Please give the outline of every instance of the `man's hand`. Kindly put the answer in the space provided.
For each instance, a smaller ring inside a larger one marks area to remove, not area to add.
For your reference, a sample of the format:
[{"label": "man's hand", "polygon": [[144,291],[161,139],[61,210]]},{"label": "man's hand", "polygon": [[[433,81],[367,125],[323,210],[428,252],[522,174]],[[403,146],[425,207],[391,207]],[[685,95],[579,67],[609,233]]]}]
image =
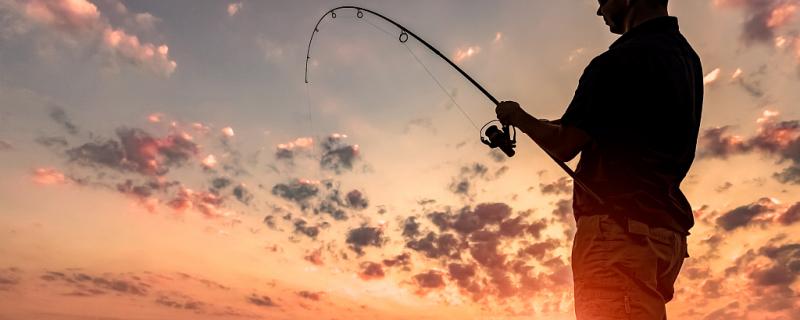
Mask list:
[{"label": "man's hand", "polygon": [[575,127],[561,125],[560,121],[550,121],[537,119],[523,110],[517,102],[511,101],[503,101],[498,104],[496,108],[497,119],[504,125],[510,125],[518,128],[526,134],[550,154],[559,160],[565,162],[569,161],[576,156],[591,139],[584,131]]},{"label": "man's hand", "polygon": [[518,127],[524,122],[525,119],[531,116],[523,110],[517,102],[511,101],[501,101],[497,106],[495,110],[497,115],[497,119],[504,125],[509,125],[513,126]]}]

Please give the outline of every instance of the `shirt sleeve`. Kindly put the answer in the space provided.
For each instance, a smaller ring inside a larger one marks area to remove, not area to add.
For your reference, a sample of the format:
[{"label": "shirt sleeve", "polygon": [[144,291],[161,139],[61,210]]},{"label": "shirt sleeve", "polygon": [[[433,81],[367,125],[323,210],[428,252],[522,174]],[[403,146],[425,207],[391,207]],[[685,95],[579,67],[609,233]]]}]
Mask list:
[{"label": "shirt sleeve", "polygon": [[586,68],[581,77],[573,98],[567,109],[560,120],[562,125],[576,127],[584,131],[595,140],[604,140],[612,129],[620,126],[622,121],[626,116],[620,108],[624,98],[623,89],[627,87],[626,82],[629,78],[623,64],[614,63],[614,59],[606,55],[601,55],[593,60]]}]

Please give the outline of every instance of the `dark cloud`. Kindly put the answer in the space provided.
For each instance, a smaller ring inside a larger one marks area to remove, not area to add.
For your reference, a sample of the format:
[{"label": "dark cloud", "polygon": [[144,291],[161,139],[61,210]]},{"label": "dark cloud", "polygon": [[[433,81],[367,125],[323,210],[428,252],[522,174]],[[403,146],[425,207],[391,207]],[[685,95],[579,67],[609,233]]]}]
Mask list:
[{"label": "dark cloud", "polygon": [[298,296],[303,297],[303,298],[315,301],[319,301],[322,297],[324,294],[324,292],[313,292],[304,290],[302,291],[297,292]]},{"label": "dark cloud", "polygon": [[404,134],[408,134],[414,128],[419,128],[424,129],[434,135],[438,133],[433,123],[432,119],[428,118],[416,118],[407,122],[404,127],[403,132]]},{"label": "dark cloud", "polygon": [[357,145],[351,145],[347,144],[342,141],[347,136],[336,134],[330,136],[322,142],[322,155],[320,161],[320,166],[324,169],[331,170],[338,174],[344,171],[351,171],[354,163],[359,159],[359,149]]},{"label": "dark cloud", "polygon": [[438,235],[433,232],[430,232],[423,238],[411,240],[406,243],[406,247],[425,254],[429,258],[433,258],[448,257],[456,259],[460,258],[460,250],[466,246],[452,234],[448,233]]},{"label": "dark cloud", "polygon": [[572,191],[572,184],[571,179],[566,177],[562,177],[557,180],[551,183],[545,184],[539,184],[541,193],[546,195],[549,194],[555,195],[564,194],[570,194]]},{"label": "dark cloud", "polygon": [[234,196],[235,196],[237,200],[246,205],[249,205],[250,203],[254,197],[252,193],[245,188],[245,186],[240,184],[233,188],[232,192]]},{"label": "dark cloud", "polygon": [[289,200],[299,203],[303,203],[312,197],[316,196],[319,192],[319,187],[312,183],[299,180],[288,184],[278,183],[272,189],[272,194],[280,197]]},{"label": "dark cloud", "polygon": [[315,240],[319,234],[320,230],[320,226],[309,226],[306,220],[300,219],[294,220],[294,227],[295,233],[300,233],[305,235]]},{"label": "dark cloud", "polygon": [[774,12],[782,8],[785,10],[787,5],[799,5],[800,1],[794,0],[739,0],[735,1],[718,1],[718,5],[733,7],[743,7],[746,16],[742,26],[742,32],[741,36],[744,43],[749,45],[755,43],[760,43],[771,44],[776,36],[776,30],[785,24],[791,17],[791,12],[784,13],[790,15],[782,19],[778,19]]},{"label": "dark cloud", "polygon": [[727,181],[725,183],[715,188],[715,191],[719,193],[725,192],[726,191],[732,187],[733,185],[731,182]]},{"label": "dark cloud", "polygon": [[729,126],[723,126],[714,128],[706,129],[701,133],[697,143],[700,145],[698,157],[711,157],[726,158],[729,156],[743,153],[748,151],[750,148],[742,139],[737,136],[731,135],[727,132],[733,127]]},{"label": "dark cloud", "polygon": [[775,211],[775,203],[769,198],[764,197],[753,203],[738,207],[719,216],[715,221],[717,225],[728,231],[749,225],[755,221],[758,221],[761,216]]},{"label": "dark cloud", "polygon": [[360,210],[364,209],[368,207],[368,200],[361,191],[357,190],[353,190],[348,192],[346,196],[346,201],[348,206],[353,209]]},{"label": "dark cloud", "polygon": [[58,124],[62,126],[67,132],[72,135],[76,135],[79,131],[76,125],[73,124],[67,115],[65,111],[61,107],[57,106],[53,106],[49,114],[50,118]]},{"label": "dark cloud", "polygon": [[505,219],[510,216],[512,211],[511,207],[504,203],[483,203],[476,206],[475,210],[475,214],[479,217],[483,224],[498,224]]},{"label": "dark cloud", "polygon": [[549,239],[544,241],[528,245],[518,251],[517,255],[523,257],[530,257],[534,258],[538,260],[543,260],[547,253],[555,249],[560,245],[558,241],[554,239]]},{"label": "dark cloud", "polygon": [[346,242],[353,251],[360,255],[363,255],[363,248],[367,246],[381,247],[386,241],[386,239],[382,237],[383,232],[380,228],[374,227],[362,226],[351,230],[347,234]]},{"label": "dark cloud", "polygon": [[462,179],[457,181],[453,181],[450,186],[450,190],[454,193],[464,195],[468,195],[470,190],[470,181],[466,179]]},{"label": "dark cloud", "polygon": [[246,301],[254,305],[262,307],[275,307],[277,306],[269,296],[263,295],[258,295],[254,293],[247,297],[246,296]]},{"label": "dark cloud", "polygon": [[66,295],[79,296],[94,296],[109,293],[123,294],[139,296],[143,296],[147,295],[149,285],[132,279],[112,278],[108,276],[97,276],[79,272],[65,272],[47,271],[39,278],[47,282],[60,282],[72,288],[74,291]]},{"label": "dark cloud", "polygon": [[441,273],[437,271],[431,270],[426,272],[414,275],[413,279],[414,279],[416,284],[422,289],[439,289],[444,287],[445,285],[444,279]]},{"label": "dark cloud", "polygon": [[453,178],[449,186],[450,191],[456,194],[466,196],[468,197],[472,195],[474,186],[476,185],[476,180],[481,180],[488,181],[496,179],[508,170],[508,166],[503,166],[497,169],[494,174],[489,174],[490,168],[481,163],[476,162],[470,165],[466,165],[461,167],[457,176]]},{"label": "dark cloud", "polygon": [[312,250],[307,253],[304,257],[304,260],[308,261],[315,265],[319,266],[324,265],[324,262],[322,256],[322,248],[317,248],[319,249]]},{"label": "dark cloud", "polygon": [[724,158],[733,155],[756,151],[775,157],[778,164],[789,162],[789,166],[780,172],[776,172],[773,177],[780,182],[790,184],[800,184],[800,120],[780,121],[776,119],[777,113],[765,111],[763,116],[757,120],[759,127],[755,135],[746,139],[728,134],[727,130],[731,127],[721,127],[704,130],[699,139],[700,157],[713,157]]},{"label": "dark cloud", "polygon": [[409,270],[411,263],[411,255],[407,253],[403,253],[391,259],[385,259],[381,262],[387,267],[392,267],[397,266],[401,267],[405,270]]},{"label": "dark cloud", "polygon": [[535,222],[531,224],[526,228],[526,232],[535,238],[538,239],[540,238],[541,231],[545,229],[547,226],[547,222],[543,219],[540,220]]},{"label": "dark cloud", "polygon": [[[54,136],[48,137],[37,137],[35,140],[36,143],[46,147],[61,147],[63,148],[68,146],[68,141],[64,137]],[[3,148],[0,146],[0,150]]]},{"label": "dark cloud", "polygon": [[10,291],[14,287],[19,284],[21,280],[22,270],[17,268],[11,267],[10,268],[0,269],[0,291]]},{"label": "dark cloud", "polygon": [[164,294],[159,295],[156,299],[155,303],[163,306],[177,309],[188,310],[192,310],[198,312],[202,310],[206,303],[201,302],[190,297],[179,293],[172,293],[168,295]]},{"label": "dark cloud", "polygon": [[171,167],[176,167],[183,164],[198,153],[198,146],[182,134],[171,134],[163,138],[154,138],[143,130],[134,128],[120,128],[116,130],[119,141],[113,140],[107,140],[103,142],[89,142],[78,147],[66,150],[70,160],[83,165],[108,167],[120,171],[136,172],[145,175],[154,175],[161,176],[167,173]]},{"label": "dark cloud", "polygon": [[784,225],[789,225],[794,223],[800,221],[800,202],[796,202],[795,204],[788,208],[788,209],[778,216],[777,221]]},{"label": "dark cloud", "polygon": [[368,280],[379,279],[383,278],[385,275],[382,265],[378,263],[366,261],[360,264],[361,270],[359,273],[359,277],[364,280]]},{"label": "dark cloud", "polygon": [[448,264],[448,269],[450,277],[458,283],[460,287],[469,287],[470,281],[476,274],[476,269],[475,265],[471,264],[453,263]]},{"label": "dark cloud", "polygon": [[211,183],[213,189],[220,190],[225,188],[231,185],[232,181],[228,178],[224,177],[217,177],[212,180]]},{"label": "dark cloud", "polygon": [[407,217],[403,223],[402,236],[408,238],[414,238],[420,235],[420,224],[417,222],[416,217]]},{"label": "dark cloud", "polygon": [[470,248],[470,253],[473,259],[481,265],[489,269],[502,268],[506,260],[506,255],[501,253],[498,249],[500,242],[496,241],[489,241],[487,242],[480,242],[472,244]]},{"label": "dark cloud", "polygon": [[491,159],[498,163],[506,161],[507,157],[503,152],[499,150],[494,148],[489,151],[489,155]]},{"label": "dark cloud", "polygon": [[14,148],[13,147],[9,142],[2,140],[0,140],[0,151],[10,150]]}]

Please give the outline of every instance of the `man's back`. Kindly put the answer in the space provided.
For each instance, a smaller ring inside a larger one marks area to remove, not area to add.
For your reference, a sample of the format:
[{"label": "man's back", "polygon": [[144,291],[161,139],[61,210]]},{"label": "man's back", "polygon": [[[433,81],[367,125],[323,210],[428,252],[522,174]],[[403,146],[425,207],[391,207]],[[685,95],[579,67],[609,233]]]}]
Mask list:
[{"label": "man's back", "polygon": [[561,120],[562,124],[577,127],[587,132],[593,141],[582,150],[576,174],[606,202],[602,205],[580,188],[575,188],[574,206],[576,219],[582,216],[601,214],[631,218],[654,227],[665,227],[685,234],[694,224],[691,207],[679,187],[693,160],[700,121],[703,91],[701,63],[697,55],[678,30],[677,19],[673,17],[660,17],[645,22],[628,32],[615,42],[608,51],[594,59],[584,72],[574,98]]}]

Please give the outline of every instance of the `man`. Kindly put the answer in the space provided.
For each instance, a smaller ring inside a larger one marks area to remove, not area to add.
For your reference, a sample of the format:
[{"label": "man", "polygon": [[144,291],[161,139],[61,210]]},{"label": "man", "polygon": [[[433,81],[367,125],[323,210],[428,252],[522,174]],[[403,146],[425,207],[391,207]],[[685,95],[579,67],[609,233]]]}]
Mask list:
[{"label": "man", "polygon": [[573,99],[561,119],[554,121],[540,120],[526,113],[516,102],[506,101],[497,105],[496,112],[501,123],[516,126],[557,159],[565,162],[582,153],[576,172],[578,178],[599,196],[599,200],[575,184],[573,207],[577,225],[572,254],[576,316],[580,320],[617,319],[666,319],[665,304],[673,298],[673,285],[687,252],[686,237],[694,223],[691,207],[679,187],[694,158],[701,113],[703,85],[700,59],[679,31],[676,17],[667,16],[667,0],[600,0],[597,15],[602,16],[612,33],[623,35],[607,51],[594,59],[584,71]]}]

